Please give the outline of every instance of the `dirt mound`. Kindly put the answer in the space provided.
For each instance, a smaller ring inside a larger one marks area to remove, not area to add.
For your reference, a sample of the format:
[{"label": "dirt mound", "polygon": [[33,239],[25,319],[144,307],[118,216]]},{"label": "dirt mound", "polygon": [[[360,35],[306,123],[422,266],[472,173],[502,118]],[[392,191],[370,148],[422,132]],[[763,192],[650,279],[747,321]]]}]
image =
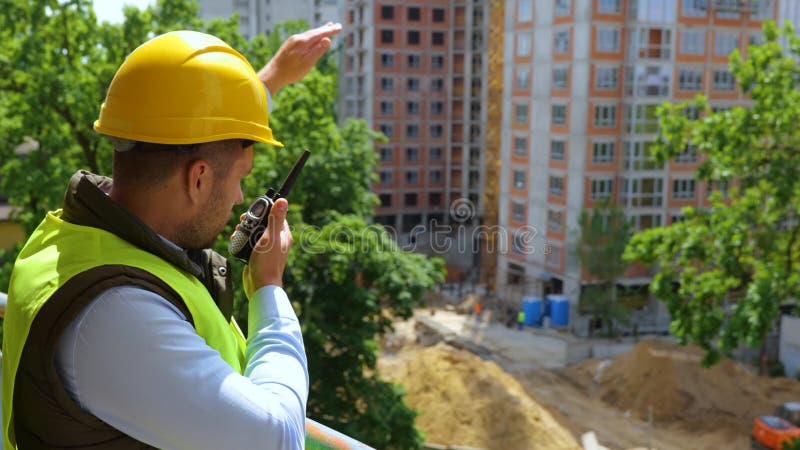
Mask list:
[{"label": "dirt mound", "polygon": [[513,450],[534,448],[547,450],[580,448],[570,433],[561,427],[546,410],[527,395],[523,387],[494,363],[485,361],[470,353],[455,349],[441,343],[433,347],[410,350],[404,358],[402,351],[394,358],[380,359],[380,371],[383,376],[404,386],[407,391],[407,403],[421,413],[416,422],[418,426],[426,435],[426,441],[440,444],[463,445],[491,449]]},{"label": "dirt mound", "polygon": [[[652,407],[654,419],[661,422],[679,422],[682,427],[701,428],[733,424],[748,425],[755,414],[771,412],[781,402],[800,398],[800,382],[786,379],[772,379],[754,376],[730,359],[724,359],[718,364],[706,370],[700,366],[703,351],[694,347],[682,347],[672,343],[660,341],[645,341],[640,343],[629,352],[612,360],[594,363],[594,381],[597,385],[596,395],[607,403],[622,411],[627,411],[646,421],[648,414],[648,407]],[[589,368],[584,365],[573,370],[585,372]]]}]

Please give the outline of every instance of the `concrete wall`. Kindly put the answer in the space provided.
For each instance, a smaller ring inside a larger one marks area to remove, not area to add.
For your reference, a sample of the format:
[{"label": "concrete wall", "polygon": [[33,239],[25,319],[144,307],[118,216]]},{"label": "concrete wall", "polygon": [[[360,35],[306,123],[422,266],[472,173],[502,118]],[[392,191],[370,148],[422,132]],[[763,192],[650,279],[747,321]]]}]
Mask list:
[{"label": "concrete wall", "polygon": [[800,367],[800,318],[793,317],[784,315],[781,319],[780,327],[779,352],[779,359],[783,364],[786,372],[786,376],[790,378],[796,378]]}]

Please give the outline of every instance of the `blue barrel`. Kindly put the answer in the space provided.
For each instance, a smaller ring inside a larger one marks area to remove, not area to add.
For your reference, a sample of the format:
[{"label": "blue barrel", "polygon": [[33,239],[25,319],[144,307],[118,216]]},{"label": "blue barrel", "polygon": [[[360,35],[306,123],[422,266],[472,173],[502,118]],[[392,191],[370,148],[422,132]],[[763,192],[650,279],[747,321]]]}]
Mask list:
[{"label": "blue barrel", "polygon": [[525,325],[532,326],[541,326],[542,312],[542,299],[537,297],[531,297],[523,300],[523,311],[525,314]]},{"label": "blue barrel", "polygon": [[569,302],[568,298],[562,295],[551,295],[547,297],[551,305],[551,324],[555,327],[565,327],[568,325],[569,317]]}]

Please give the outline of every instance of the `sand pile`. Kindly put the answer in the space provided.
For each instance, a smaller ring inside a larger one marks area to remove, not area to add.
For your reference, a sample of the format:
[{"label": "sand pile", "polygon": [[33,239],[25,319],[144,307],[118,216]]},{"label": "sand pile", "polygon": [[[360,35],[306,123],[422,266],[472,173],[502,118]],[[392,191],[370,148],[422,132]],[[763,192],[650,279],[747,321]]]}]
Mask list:
[{"label": "sand pile", "polygon": [[[645,341],[640,343],[629,352],[610,361],[594,364],[597,397],[622,411],[629,411],[645,421],[648,415],[648,407],[652,405],[654,420],[662,422],[678,421],[691,428],[713,427],[725,423],[741,423],[747,427],[755,414],[772,412],[783,401],[800,400],[800,382],[786,379],[772,379],[754,376],[728,358],[707,370],[699,365],[703,353],[696,347],[683,347],[663,341]],[[576,370],[587,370],[585,366]]]},{"label": "sand pile", "polygon": [[408,392],[406,400],[409,405],[420,412],[415,423],[426,434],[426,441],[439,444],[462,445],[490,449],[512,450],[517,449],[537,449],[548,450],[580,448],[569,432],[562,428],[547,411],[527,395],[523,387],[494,363],[485,361],[470,353],[455,349],[442,343],[435,346],[408,352],[407,357],[403,357],[402,353],[391,359],[382,359],[380,365],[381,374],[388,379],[403,385]]}]

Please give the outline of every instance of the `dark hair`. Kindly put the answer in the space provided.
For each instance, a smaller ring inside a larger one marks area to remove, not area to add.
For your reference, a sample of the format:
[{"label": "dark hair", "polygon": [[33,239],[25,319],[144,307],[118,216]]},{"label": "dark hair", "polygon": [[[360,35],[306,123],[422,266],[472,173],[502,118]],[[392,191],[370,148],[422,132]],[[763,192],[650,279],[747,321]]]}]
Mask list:
[{"label": "dark hair", "polygon": [[113,172],[114,183],[118,186],[141,188],[160,184],[165,182],[180,169],[197,160],[204,160],[213,168],[215,173],[226,174],[230,169],[233,163],[241,154],[247,146],[252,145],[252,141],[236,140],[227,140],[200,144],[177,145],[137,142],[132,149],[124,152],[114,151]]}]

